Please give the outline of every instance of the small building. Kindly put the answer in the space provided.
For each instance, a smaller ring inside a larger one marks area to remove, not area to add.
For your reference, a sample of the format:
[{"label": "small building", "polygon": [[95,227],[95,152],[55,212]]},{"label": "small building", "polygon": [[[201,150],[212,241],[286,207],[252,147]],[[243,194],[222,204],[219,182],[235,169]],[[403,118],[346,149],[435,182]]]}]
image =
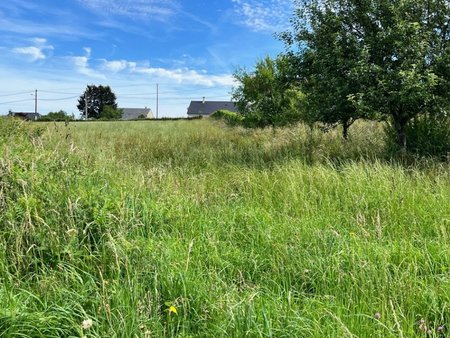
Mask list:
[{"label": "small building", "polygon": [[8,116],[10,116],[18,118],[23,120],[34,121],[38,120],[41,116],[39,113],[31,112],[14,112],[10,110],[8,113]]},{"label": "small building", "polygon": [[120,108],[123,112],[122,116],[122,120],[127,120],[146,119],[150,119],[154,118],[152,110],[150,108],[144,107],[146,108]]},{"label": "small building", "polygon": [[234,102],[230,101],[206,101],[204,97],[202,101],[191,101],[189,106],[187,112],[188,117],[194,117],[199,116],[208,117],[213,113],[219,110],[228,110],[233,112],[237,112],[237,108]]}]

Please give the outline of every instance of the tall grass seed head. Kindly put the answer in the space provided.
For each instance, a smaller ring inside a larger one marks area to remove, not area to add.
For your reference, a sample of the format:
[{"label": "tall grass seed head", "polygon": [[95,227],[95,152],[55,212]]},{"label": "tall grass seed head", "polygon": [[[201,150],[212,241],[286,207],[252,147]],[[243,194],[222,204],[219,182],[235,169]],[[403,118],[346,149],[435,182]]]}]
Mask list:
[{"label": "tall grass seed head", "polygon": [[427,332],[427,327],[424,319],[421,319],[419,322],[419,331],[423,332]]}]

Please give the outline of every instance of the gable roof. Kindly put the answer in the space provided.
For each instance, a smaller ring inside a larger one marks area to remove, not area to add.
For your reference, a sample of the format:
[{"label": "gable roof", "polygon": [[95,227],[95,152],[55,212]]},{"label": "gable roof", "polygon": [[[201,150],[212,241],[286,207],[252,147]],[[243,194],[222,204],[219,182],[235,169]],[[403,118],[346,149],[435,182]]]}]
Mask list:
[{"label": "gable roof", "polygon": [[237,108],[234,103],[235,102],[229,101],[191,101],[187,113],[189,115],[198,115],[207,116],[213,113],[218,110],[225,109],[230,111],[237,112]]},{"label": "gable roof", "polygon": [[17,112],[9,111],[8,114],[10,116],[16,117],[20,118],[24,120],[37,120],[42,116],[38,113],[32,112]]},{"label": "gable roof", "polygon": [[153,118],[153,114],[150,108],[120,108],[123,112],[122,116],[122,120],[127,120],[138,119],[142,117],[143,116],[145,116],[145,118]]}]

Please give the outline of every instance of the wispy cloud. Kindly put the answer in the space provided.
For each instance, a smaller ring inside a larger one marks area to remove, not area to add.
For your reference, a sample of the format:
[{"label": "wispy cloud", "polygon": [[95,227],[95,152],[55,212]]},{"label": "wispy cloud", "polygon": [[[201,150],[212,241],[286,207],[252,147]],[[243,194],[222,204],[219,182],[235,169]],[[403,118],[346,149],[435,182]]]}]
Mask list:
[{"label": "wispy cloud", "polygon": [[292,0],[231,0],[234,4],[234,10],[238,17],[240,22],[254,31],[269,32],[275,32],[287,28],[291,16],[293,12],[294,5]]},{"label": "wispy cloud", "polygon": [[212,87],[217,85],[222,86],[232,86],[234,82],[232,75],[228,74],[216,75],[209,74],[205,71],[198,71],[191,69],[187,68],[169,69],[164,68],[144,67],[136,67],[132,72],[149,75],[154,77],[186,84],[197,85]]},{"label": "wispy cloud", "polygon": [[86,7],[92,10],[105,12],[117,15],[121,15],[135,18],[138,17],[148,17],[150,16],[154,19],[160,21],[176,14],[180,7],[180,5],[175,0],[136,0],[132,1],[126,0],[77,0]]},{"label": "wispy cloud", "polygon": [[117,73],[127,69],[133,69],[137,66],[135,62],[131,62],[124,60],[115,60],[109,61],[105,59],[101,59],[102,63],[101,68],[105,71],[111,72],[113,73]]},{"label": "wispy cloud", "polygon": [[32,61],[43,60],[47,58],[46,52],[55,50],[52,45],[47,44],[47,40],[43,38],[36,38],[32,40],[33,46],[19,47],[13,48],[12,51],[17,54],[21,54],[26,56]]},{"label": "wispy cloud", "polygon": [[91,52],[90,48],[84,48],[85,55],[81,56],[72,56],[68,57],[72,65],[78,73],[94,78],[106,79],[117,75],[122,77],[133,76],[141,76],[150,77],[155,81],[211,87],[216,86],[231,86],[235,84],[231,74],[211,74],[204,70],[197,70],[186,67],[171,68],[157,67],[153,67],[149,65],[148,61],[144,62],[139,62],[124,60],[91,59]]},{"label": "wispy cloud", "polygon": [[64,8],[60,8],[56,5],[52,6],[46,6],[40,3],[27,0],[15,0],[13,1],[0,1],[0,32],[4,32],[16,35],[34,36],[38,31],[40,36],[55,36],[59,38],[63,37],[72,39],[77,38],[91,38],[98,37],[102,33],[86,30],[83,19],[81,22],[75,14],[70,9]]},{"label": "wispy cloud", "polygon": [[86,76],[94,78],[101,78],[99,79],[105,78],[105,76],[94,69],[90,67],[89,63],[91,55],[91,48],[87,47],[84,47],[84,49],[85,55],[81,56],[74,56],[68,57],[68,58],[74,67],[77,72]]}]

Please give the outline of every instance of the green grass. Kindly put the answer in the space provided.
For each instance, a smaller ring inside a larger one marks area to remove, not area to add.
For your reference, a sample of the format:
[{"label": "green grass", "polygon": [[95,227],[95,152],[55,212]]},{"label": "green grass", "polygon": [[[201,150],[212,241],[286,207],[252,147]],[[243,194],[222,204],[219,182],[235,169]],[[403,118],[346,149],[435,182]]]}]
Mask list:
[{"label": "green grass", "polygon": [[[25,124],[2,119],[0,128],[0,336],[11,337],[337,337],[426,337],[418,322],[424,318],[430,337],[445,337],[450,325],[450,165],[429,160],[409,161],[405,164],[385,158],[382,126],[363,122],[352,128],[352,139],[347,143],[341,140],[338,131],[324,133],[301,126],[278,130],[254,131],[225,127],[219,122],[203,120],[192,121]],[[94,320],[91,328],[82,330],[81,323],[88,318]],[[169,313],[169,306],[176,306],[177,314]],[[444,324],[444,333],[436,332]]]}]

